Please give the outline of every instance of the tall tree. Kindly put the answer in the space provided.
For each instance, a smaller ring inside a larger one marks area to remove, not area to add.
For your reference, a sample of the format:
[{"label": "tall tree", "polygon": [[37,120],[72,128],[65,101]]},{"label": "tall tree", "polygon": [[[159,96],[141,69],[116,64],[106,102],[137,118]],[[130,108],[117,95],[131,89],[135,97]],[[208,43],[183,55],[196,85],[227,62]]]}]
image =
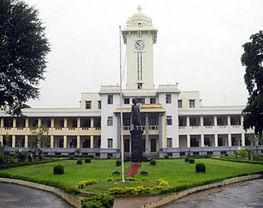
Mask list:
[{"label": "tall tree", "polygon": [[32,138],[30,141],[30,142],[29,146],[32,147],[33,151],[33,155],[35,155],[36,157],[37,153],[40,157],[42,153],[42,152],[41,148],[49,146],[48,145],[48,128],[45,127],[45,126],[41,126],[37,128],[32,130],[31,132]]},{"label": "tall tree", "polygon": [[244,53],[242,54],[241,61],[246,70],[244,77],[247,88],[249,95],[248,101],[246,106],[243,112],[244,117],[244,121],[243,125],[245,129],[253,128],[257,137],[260,138],[262,137],[263,125],[263,31],[259,31],[259,32],[250,36],[250,42],[248,42],[243,45]]},{"label": "tall tree", "polygon": [[44,79],[43,75],[46,64],[46,56],[50,49],[48,41],[45,35],[44,28],[38,16],[38,11],[34,8],[29,6],[24,2],[20,0],[1,0],[0,3],[0,107],[12,114],[21,114],[20,110],[24,103],[31,98],[37,98],[39,95],[39,90],[38,85],[40,80]]}]

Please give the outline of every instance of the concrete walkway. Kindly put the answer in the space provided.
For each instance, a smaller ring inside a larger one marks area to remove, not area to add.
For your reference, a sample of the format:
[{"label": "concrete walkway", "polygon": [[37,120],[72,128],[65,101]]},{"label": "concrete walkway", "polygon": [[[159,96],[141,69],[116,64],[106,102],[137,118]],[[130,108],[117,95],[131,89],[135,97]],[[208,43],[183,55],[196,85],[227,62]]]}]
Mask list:
[{"label": "concrete walkway", "polygon": [[233,208],[243,208],[247,207],[252,208],[257,208],[262,207],[263,203],[263,179],[256,180],[248,181],[220,188],[213,190],[207,190],[207,191],[191,195],[187,197],[181,199],[171,204],[163,207],[166,208],[200,208],[207,207],[220,208],[224,207]]},{"label": "concrete walkway", "polygon": [[14,184],[4,183],[0,183],[0,208],[48,208],[73,208],[64,201],[55,195],[51,193],[22,186]]}]

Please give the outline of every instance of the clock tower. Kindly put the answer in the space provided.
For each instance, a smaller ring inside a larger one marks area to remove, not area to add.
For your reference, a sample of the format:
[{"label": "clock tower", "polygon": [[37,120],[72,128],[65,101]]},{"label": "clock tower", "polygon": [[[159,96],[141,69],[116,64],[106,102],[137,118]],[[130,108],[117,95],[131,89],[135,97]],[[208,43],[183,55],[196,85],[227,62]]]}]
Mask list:
[{"label": "clock tower", "polygon": [[126,28],[122,30],[122,34],[125,45],[126,43],[127,55],[127,89],[150,89],[154,87],[153,80],[153,44],[156,43],[157,35],[157,31],[152,25],[152,20],[141,12],[141,8],[139,5],[137,9],[138,10],[136,14],[129,18],[127,22]]}]

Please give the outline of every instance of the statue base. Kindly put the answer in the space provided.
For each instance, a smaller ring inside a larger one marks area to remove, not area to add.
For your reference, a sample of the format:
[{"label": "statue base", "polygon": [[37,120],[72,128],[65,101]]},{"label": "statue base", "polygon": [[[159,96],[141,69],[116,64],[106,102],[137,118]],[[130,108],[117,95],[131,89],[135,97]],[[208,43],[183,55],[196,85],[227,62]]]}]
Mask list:
[{"label": "statue base", "polygon": [[143,142],[142,138],[143,130],[139,129],[135,129],[130,131],[131,135],[131,161],[134,162],[142,162],[143,160]]}]

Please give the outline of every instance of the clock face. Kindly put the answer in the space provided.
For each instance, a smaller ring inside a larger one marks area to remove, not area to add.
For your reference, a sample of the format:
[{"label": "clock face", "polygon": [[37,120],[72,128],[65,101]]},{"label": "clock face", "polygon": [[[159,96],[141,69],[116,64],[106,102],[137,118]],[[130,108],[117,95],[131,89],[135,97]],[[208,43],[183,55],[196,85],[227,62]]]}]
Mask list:
[{"label": "clock face", "polygon": [[145,46],[145,44],[143,40],[137,40],[135,43],[135,49],[138,50],[143,50]]}]

